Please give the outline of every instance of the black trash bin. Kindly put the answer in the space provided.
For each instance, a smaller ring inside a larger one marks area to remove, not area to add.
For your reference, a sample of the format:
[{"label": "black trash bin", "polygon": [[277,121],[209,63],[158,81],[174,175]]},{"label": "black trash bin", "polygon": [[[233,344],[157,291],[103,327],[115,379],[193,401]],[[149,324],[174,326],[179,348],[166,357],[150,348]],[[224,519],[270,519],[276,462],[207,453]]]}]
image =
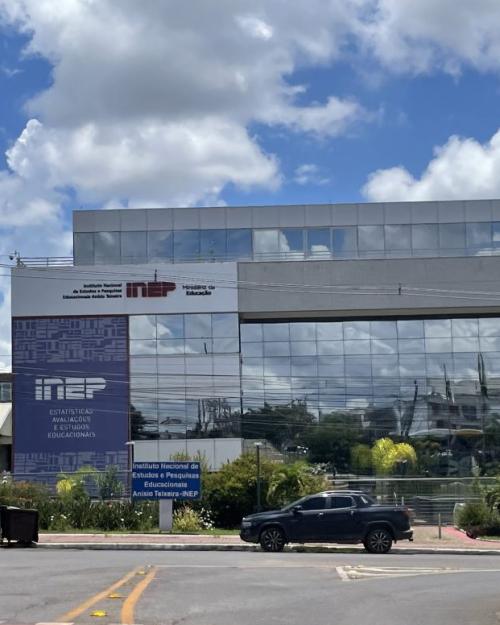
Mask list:
[{"label": "black trash bin", "polygon": [[24,509],[2,506],[0,509],[0,516],[1,534],[2,540],[6,540],[9,544],[13,541],[23,545],[28,545],[38,542],[38,510]]}]

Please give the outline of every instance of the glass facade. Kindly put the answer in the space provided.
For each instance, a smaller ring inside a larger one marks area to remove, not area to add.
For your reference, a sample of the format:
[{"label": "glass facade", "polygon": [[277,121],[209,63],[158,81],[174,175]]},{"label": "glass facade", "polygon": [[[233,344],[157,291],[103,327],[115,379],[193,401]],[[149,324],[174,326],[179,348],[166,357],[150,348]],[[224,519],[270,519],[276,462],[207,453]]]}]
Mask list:
[{"label": "glass facade", "polygon": [[[483,434],[493,428],[497,437],[500,432],[500,318],[450,318],[409,320],[285,322],[245,323],[240,326],[242,361],[243,411],[260,411],[279,406],[290,408],[300,405],[321,422],[326,417],[337,414],[347,415],[364,434],[365,443],[384,436],[419,438],[433,437],[455,446],[485,445]],[[495,453],[500,454],[500,438]]]},{"label": "glass facade", "polygon": [[234,436],[239,434],[240,391],[239,334],[237,313],[204,313],[200,314],[140,315],[129,317],[130,385],[132,435],[134,439],[183,438]]},{"label": "glass facade", "polygon": [[76,265],[93,264],[125,264],[158,262],[162,263],[243,260],[267,261],[281,260],[374,258],[444,256],[491,255],[500,254],[500,222],[367,225],[335,227],[297,228],[187,230],[165,231],[80,232],[74,234],[74,257]]}]

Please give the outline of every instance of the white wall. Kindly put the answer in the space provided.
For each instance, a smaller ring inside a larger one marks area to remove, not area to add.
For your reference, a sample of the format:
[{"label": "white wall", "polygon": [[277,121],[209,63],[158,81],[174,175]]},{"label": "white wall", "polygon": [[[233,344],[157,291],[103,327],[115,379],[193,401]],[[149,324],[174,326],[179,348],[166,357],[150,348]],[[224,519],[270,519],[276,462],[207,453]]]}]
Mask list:
[{"label": "white wall", "polygon": [[243,439],[239,438],[223,438],[215,439],[210,438],[206,439],[185,439],[152,441],[136,441],[134,445],[134,461],[138,462],[159,461],[169,461],[173,455],[180,452],[185,453],[192,457],[198,454],[198,453],[205,457],[211,470],[218,470],[223,464],[236,459],[242,454]]}]

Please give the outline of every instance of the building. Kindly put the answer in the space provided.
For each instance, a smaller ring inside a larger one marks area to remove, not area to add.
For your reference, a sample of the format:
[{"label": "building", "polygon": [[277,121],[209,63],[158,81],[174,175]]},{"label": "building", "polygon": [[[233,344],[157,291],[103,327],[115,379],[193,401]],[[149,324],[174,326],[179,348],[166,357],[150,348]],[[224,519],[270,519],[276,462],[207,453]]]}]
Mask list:
[{"label": "building", "polygon": [[12,447],[12,406],[11,399],[12,375],[9,373],[0,373],[0,473],[4,471],[10,471],[11,467]]},{"label": "building", "polygon": [[167,458],[180,451],[205,453],[213,467],[241,453],[246,441],[267,436],[277,448],[296,439],[297,423],[305,414],[312,427],[337,414],[356,425],[367,442],[386,434],[404,439],[437,441],[447,462],[446,474],[469,473],[478,462],[500,462],[500,200],[442,202],[84,211],[74,212],[74,259],[22,259],[12,271],[13,356],[15,412],[14,470],[20,474],[69,470],[82,464],[127,466],[133,452],[141,460]]}]

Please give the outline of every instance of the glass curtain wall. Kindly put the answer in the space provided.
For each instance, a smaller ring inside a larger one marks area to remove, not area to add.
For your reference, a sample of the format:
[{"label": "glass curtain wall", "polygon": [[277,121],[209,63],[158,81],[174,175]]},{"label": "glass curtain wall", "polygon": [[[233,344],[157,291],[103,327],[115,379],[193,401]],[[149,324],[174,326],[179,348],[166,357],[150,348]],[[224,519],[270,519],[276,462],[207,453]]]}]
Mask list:
[{"label": "glass curtain wall", "polygon": [[139,231],[74,233],[74,252],[75,264],[156,263],[244,260],[267,261],[326,260],[330,259],[493,255],[500,253],[500,222],[472,223],[370,225],[305,228],[231,229],[184,230],[174,231]]},{"label": "glass curtain wall", "polygon": [[240,398],[239,349],[238,316],[233,313],[209,313],[204,314],[150,315],[130,316],[130,385],[132,434],[134,439],[200,438],[239,435]]},{"label": "glass curtain wall", "polygon": [[464,457],[465,472],[470,471],[473,455],[485,462],[494,455],[500,462],[500,318],[418,319],[419,320],[286,322],[246,323],[240,325],[242,366],[243,411],[280,423],[280,414],[288,414],[288,422],[297,418],[294,408],[320,422],[339,414],[359,430],[358,442],[370,443],[384,436],[413,441],[431,440],[444,445],[452,456]]}]

